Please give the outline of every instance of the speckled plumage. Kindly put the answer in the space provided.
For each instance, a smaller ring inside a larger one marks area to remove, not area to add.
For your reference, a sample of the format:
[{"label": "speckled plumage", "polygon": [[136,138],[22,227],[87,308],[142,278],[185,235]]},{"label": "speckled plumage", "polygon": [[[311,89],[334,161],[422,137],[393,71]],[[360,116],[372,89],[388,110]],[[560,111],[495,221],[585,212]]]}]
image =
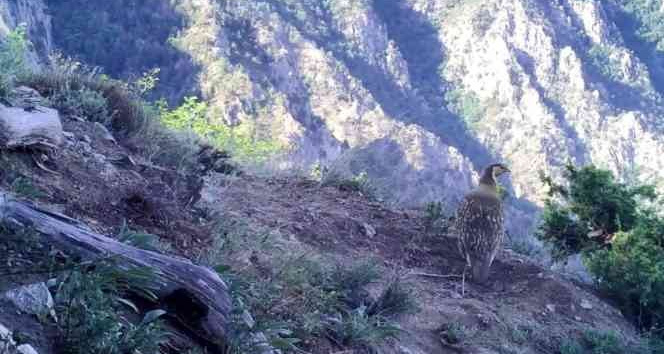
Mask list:
[{"label": "speckled plumage", "polygon": [[[504,221],[502,203],[496,191],[495,182],[495,175],[489,171],[485,171],[479,188],[467,194],[457,210],[455,229],[459,238],[459,248],[472,271],[473,280],[482,283],[488,279],[489,269],[499,250],[505,234],[503,225]],[[488,172],[490,178],[486,178]],[[486,169],[492,168],[493,165]]]}]

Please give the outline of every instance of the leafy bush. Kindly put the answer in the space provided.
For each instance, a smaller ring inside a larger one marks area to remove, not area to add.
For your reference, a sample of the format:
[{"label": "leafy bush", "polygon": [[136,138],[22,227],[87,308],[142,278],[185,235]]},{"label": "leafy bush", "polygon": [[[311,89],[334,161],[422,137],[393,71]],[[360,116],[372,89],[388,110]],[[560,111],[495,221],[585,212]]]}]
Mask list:
[{"label": "leafy bush", "polygon": [[630,186],[617,182],[611,172],[590,166],[579,169],[571,165],[567,165],[565,173],[567,185],[556,185],[551,178],[543,176],[542,181],[549,186],[549,197],[546,201],[541,223],[537,235],[540,239],[552,245],[554,257],[558,259],[563,259],[567,256],[581,252],[590,251],[604,247],[608,237],[619,231],[626,231],[631,229],[637,224],[639,216],[638,207],[640,198],[655,199],[654,189],[650,186]]},{"label": "leafy bush", "polygon": [[210,142],[219,149],[230,152],[235,158],[245,162],[263,162],[280,151],[282,147],[274,141],[263,139],[256,139],[251,132],[243,129],[244,125],[236,127],[231,127],[221,123],[210,123],[208,104],[199,100],[195,97],[187,97],[182,105],[170,111],[167,105],[163,100],[159,105],[161,116],[161,120],[166,127],[180,131],[190,131]]},{"label": "leafy bush", "polygon": [[12,183],[10,187],[11,192],[22,197],[30,199],[35,199],[40,198],[44,196],[44,192],[36,186],[34,184],[31,180],[25,177],[17,177]]},{"label": "leafy bush", "polygon": [[61,113],[66,115],[82,117],[94,122],[107,123],[110,117],[107,108],[108,104],[106,98],[99,92],[83,87],[75,91],[69,87],[64,87],[49,97],[49,103]]},{"label": "leafy bush", "polygon": [[629,232],[620,232],[613,240],[611,249],[600,250],[587,256],[587,264],[591,272],[596,276],[600,287],[615,298],[625,313],[636,320],[637,324],[643,329],[660,328],[664,323],[664,300],[661,295],[664,290],[664,237],[664,221],[653,216],[644,216],[637,227]]},{"label": "leafy bush", "polygon": [[30,43],[26,38],[26,30],[24,26],[19,26],[8,34],[0,43],[0,99],[5,99],[9,96],[14,85],[17,77],[23,75],[27,70],[25,59]]},{"label": "leafy bush", "polygon": [[554,184],[550,178],[543,178],[550,188],[550,197],[545,208],[538,234],[540,238],[553,246],[554,253],[559,259],[571,254],[581,253],[587,266],[596,279],[599,287],[615,299],[620,307],[643,329],[648,330],[661,327],[664,323],[664,301],[661,297],[664,287],[664,220],[659,218],[656,212],[641,206],[640,200],[653,200],[657,197],[651,186],[630,186],[617,182],[610,172],[590,166],[579,169],[568,165],[566,186]]}]

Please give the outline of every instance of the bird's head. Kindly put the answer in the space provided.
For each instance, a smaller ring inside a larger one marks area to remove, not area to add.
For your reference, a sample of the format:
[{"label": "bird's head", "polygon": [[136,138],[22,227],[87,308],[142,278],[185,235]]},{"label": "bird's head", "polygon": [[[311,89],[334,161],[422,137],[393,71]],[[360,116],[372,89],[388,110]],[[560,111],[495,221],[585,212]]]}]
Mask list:
[{"label": "bird's head", "polygon": [[509,168],[507,168],[504,164],[496,163],[498,164],[494,164],[490,165],[491,171],[492,176],[497,177],[505,173],[507,173],[511,172]]},{"label": "bird's head", "polygon": [[509,168],[506,167],[506,165],[500,163],[496,163],[490,165],[486,167],[480,179],[480,184],[482,184],[494,187],[496,186],[496,179],[501,175],[511,172]]}]

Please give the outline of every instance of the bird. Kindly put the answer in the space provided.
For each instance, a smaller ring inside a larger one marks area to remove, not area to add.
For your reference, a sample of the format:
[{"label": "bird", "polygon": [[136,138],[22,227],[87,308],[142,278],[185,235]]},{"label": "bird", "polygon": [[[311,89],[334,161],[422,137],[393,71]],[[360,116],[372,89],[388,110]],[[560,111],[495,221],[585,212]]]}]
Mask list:
[{"label": "bird", "polygon": [[499,194],[496,180],[498,176],[511,172],[503,163],[494,163],[484,169],[477,188],[466,194],[456,212],[454,228],[458,234],[458,244],[459,250],[466,260],[466,266],[470,268],[472,273],[472,280],[477,283],[482,284],[488,280],[489,271],[502,243],[505,234],[503,226],[504,220],[502,202]]}]

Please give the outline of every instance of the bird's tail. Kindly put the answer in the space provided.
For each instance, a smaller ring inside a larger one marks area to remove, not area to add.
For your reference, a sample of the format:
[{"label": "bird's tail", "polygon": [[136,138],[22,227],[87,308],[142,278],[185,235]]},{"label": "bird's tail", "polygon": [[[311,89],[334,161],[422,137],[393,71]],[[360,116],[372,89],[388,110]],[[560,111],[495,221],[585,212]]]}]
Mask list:
[{"label": "bird's tail", "polygon": [[482,259],[474,260],[472,267],[472,271],[473,281],[480,284],[486,283],[488,279],[492,262],[492,260],[487,258],[488,259]]}]

